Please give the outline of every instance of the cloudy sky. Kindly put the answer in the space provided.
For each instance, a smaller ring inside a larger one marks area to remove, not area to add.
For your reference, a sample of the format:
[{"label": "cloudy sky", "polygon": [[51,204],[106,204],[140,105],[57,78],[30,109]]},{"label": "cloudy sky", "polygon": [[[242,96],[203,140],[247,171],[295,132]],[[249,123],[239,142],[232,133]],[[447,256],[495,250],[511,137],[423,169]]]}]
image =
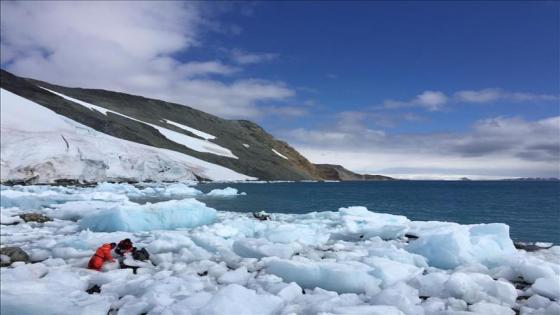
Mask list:
[{"label": "cloudy sky", "polygon": [[289,142],[314,162],[342,164],[354,171],[390,175],[405,178],[483,178],[560,176],[560,3],[551,1],[531,2],[300,2],[239,3],[209,2],[1,2],[1,67],[17,74],[71,86],[111,89],[181,103],[227,118],[251,119],[259,123],[276,136]]}]

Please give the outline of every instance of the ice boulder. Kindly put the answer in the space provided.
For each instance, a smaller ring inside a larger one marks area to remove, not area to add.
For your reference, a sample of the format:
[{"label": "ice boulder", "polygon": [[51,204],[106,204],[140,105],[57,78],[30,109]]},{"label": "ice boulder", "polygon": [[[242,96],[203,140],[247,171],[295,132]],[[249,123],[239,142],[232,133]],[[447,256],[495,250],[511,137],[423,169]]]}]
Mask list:
[{"label": "ice boulder", "polygon": [[134,196],[138,196],[143,194],[139,189],[132,185],[127,183],[118,183],[102,182],[97,184],[94,190],[100,192],[109,192],[119,194],[124,194]]},{"label": "ice boulder", "polygon": [[445,282],[444,287],[443,294],[449,295],[455,298],[463,300],[470,304],[481,302],[487,302],[512,306],[515,304],[518,294],[514,286],[509,282],[502,280],[495,280],[486,274],[476,273],[468,273],[456,272],[450,275],[449,279]]},{"label": "ice boulder", "polygon": [[0,313],[4,315],[30,315],[39,314],[48,315],[71,314],[107,314],[111,305],[110,297],[98,295],[90,295],[85,292],[87,288],[87,282],[77,274],[68,271],[50,270],[42,264],[28,264],[18,266],[14,268],[2,268],[0,272]]},{"label": "ice boulder", "polygon": [[270,295],[258,295],[255,291],[236,284],[231,284],[222,288],[210,299],[208,303],[199,310],[199,314],[213,315],[232,314],[257,315],[276,314],[282,306],[282,299],[278,297]]},{"label": "ice boulder", "polygon": [[216,197],[229,197],[241,195],[246,195],[246,193],[244,192],[238,193],[238,191],[236,188],[228,187],[227,188],[221,189],[214,189],[207,193],[207,196]]},{"label": "ice boulder", "polygon": [[151,204],[139,205],[126,205],[112,209],[104,210],[85,217],[79,221],[80,227],[86,229],[98,232],[105,232],[126,231],[130,232],[156,230],[169,230],[181,228],[191,228],[202,225],[213,223],[216,218],[216,210],[208,207],[205,204],[194,199],[185,199],[181,200],[173,200]]},{"label": "ice boulder", "polygon": [[238,255],[242,257],[251,258],[260,258],[274,256],[281,258],[290,258],[294,253],[294,247],[298,247],[296,245],[292,245],[276,243],[272,243],[264,239],[244,238],[245,239],[238,240],[233,243],[233,251]]},{"label": "ice boulder", "polygon": [[492,224],[464,225],[452,224],[454,225],[443,225],[439,228],[433,228],[421,234],[420,238],[412,242],[406,249],[410,252],[414,253],[427,257],[429,266],[445,269],[452,269],[460,265],[467,264],[474,264],[478,263],[490,267],[495,267],[506,263],[517,253],[513,243],[509,236],[509,226],[499,223]]},{"label": "ice boulder", "polygon": [[345,236],[350,237],[358,235],[361,238],[368,239],[377,236],[383,239],[394,239],[403,236],[408,229],[409,220],[403,216],[379,213],[368,211],[368,209],[357,205],[356,207],[340,208],[339,211],[344,228],[341,232]]},{"label": "ice boulder", "polygon": [[403,313],[397,308],[393,306],[383,305],[358,305],[356,306],[342,306],[336,307],[332,310],[332,314],[341,315],[403,315]]},{"label": "ice boulder", "polygon": [[340,293],[364,293],[373,294],[378,292],[381,281],[368,273],[372,269],[366,265],[356,262],[341,263],[327,262],[308,262],[278,259],[272,259],[267,262],[266,271],[281,278],[286,282],[294,282],[304,288],[308,288],[312,289],[318,287],[323,289]]},{"label": "ice boulder", "polygon": [[383,288],[396,284],[397,282],[406,281],[420,275],[424,269],[423,268],[419,268],[413,265],[401,263],[393,260],[381,257],[368,257],[363,262],[373,267],[373,270],[369,272],[369,273],[382,281]]},{"label": "ice boulder", "polygon": [[548,278],[538,278],[532,286],[533,291],[541,295],[549,298],[555,300],[560,300],[560,277],[555,276]]},{"label": "ice boulder", "polygon": [[182,183],[174,183],[172,184],[167,186],[164,191],[163,194],[167,196],[173,196],[184,195],[195,196],[200,195],[203,193],[202,192],[192,187],[188,184]]}]

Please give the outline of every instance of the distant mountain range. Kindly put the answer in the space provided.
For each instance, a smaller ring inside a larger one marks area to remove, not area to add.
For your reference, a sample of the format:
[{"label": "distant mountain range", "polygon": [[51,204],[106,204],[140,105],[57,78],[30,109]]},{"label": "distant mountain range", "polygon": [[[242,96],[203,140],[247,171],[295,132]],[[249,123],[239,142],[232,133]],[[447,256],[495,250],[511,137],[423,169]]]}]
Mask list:
[{"label": "distant mountain range", "polygon": [[354,173],[339,165],[313,164],[288,144],[276,139],[257,124],[246,120],[228,120],[182,105],[113,91],[64,87],[37,80],[19,77],[1,69],[0,85],[2,89],[1,172],[1,182],[24,182],[31,183],[118,181],[175,180],[245,180],[249,179],[270,180],[389,180],[393,178],[377,175],[363,175]]}]

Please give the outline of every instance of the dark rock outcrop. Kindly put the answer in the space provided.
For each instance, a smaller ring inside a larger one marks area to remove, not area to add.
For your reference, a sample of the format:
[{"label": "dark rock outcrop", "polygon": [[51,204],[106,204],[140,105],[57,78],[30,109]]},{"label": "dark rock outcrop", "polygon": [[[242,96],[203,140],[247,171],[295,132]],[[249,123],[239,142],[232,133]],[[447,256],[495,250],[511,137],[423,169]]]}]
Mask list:
[{"label": "dark rock outcrop", "polygon": [[386,176],[380,175],[358,174],[351,171],[347,169],[340,165],[326,164],[315,164],[315,168],[317,173],[322,179],[327,180],[350,181],[383,181],[394,180],[396,179]]},{"label": "dark rock outcrop", "polygon": [[25,213],[27,214],[23,214],[19,215],[20,218],[26,222],[34,222],[43,223],[47,222],[52,221],[52,219],[42,214],[36,213]]},{"label": "dark rock outcrop", "polygon": [[15,262],[20,261],[27,263],[29,263],[30,259],[27,253],[20,248],[18,247],[2,247],[4,248],[0,248],[0,255],[3,255],[0,264],[1,267],[5,267],[10,265]]}]

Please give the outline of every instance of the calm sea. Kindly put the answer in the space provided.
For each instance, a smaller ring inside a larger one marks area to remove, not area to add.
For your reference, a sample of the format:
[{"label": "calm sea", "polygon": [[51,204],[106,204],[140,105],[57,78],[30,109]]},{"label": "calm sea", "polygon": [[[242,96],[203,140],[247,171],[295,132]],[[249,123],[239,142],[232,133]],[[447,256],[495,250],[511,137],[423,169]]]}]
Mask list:
[{"label": "calm sea", "polygon": [[200,200],[219,210],[250,212],[264,210],[268,212],[296,213],[300,214],[315,211],[337,211],[339,207],[356,206],[364,206],[372,211],[403,215],[413,220],[428,220],[451,221],[464,224],[502,222],[509,225],[512,239],[519,241],[539,241],[560,244],[560,182],[459,181],[394,181],[388,182],[285,183],[250,184],[246,183],[232,184],[200,184],[197,189],[207,192],[215,188],[234,187],[248,195],[229,198],[211,198],[201,197]]}]

